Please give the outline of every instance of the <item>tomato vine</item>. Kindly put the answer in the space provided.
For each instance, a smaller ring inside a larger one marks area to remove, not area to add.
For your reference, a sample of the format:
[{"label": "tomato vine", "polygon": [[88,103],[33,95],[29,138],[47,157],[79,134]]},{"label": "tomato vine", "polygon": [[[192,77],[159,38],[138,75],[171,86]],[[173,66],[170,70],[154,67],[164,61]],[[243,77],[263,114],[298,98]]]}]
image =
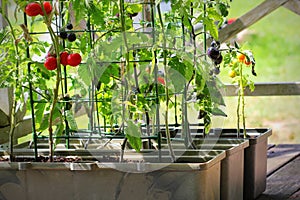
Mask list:
[{"label": "tomato vine", "polygon": [[[23,89],[32,91],[33,109],[38,133],[48,130],[49,142],[50,160],[53,160],[54,149],[60,138],[68,138],[70,133],[79,132],[74,115],[83,108],[88,115],[91,134],[97,130],[101,137],[123,135],[124,141],[122,146],[123,151],[127,142],[138,152],[142,147],[143,127],[146,126],[146,136],[157,134],[160,141],[161,114],[165,120],[163,125],[166,130],[166,138],[173,162],[176,159],[172,149],[169,125],[172,117],[170,113],[175,114],[175,126],[179,126],[181,120],[182,136],[187,147],[193,147],[188,116],[187,112],[190,105],[199,110],[199,119],[203,121],[205,133],[209,132],[213,115],[227,116],[220,107],[225,105],[220,90],[221,83],[217,77],[220,69],[220,63],[224,61],[224,66],[229,66],[236,53],[240,51],[237,47],[230,47],[226,53],[217,45],[217,55],[214,59],[207,51],[207,38],[218,41],[218,30],[224,23],[231,4],[226,0],[213,1],[177,0],[164,1],[167,7],[162,9],[160,1],[125,2],[124,0],[95,0],[43,1],[24,1],[14,0],[17,5],[16,13],[23,13],[29,3],[36,3],[35,6],[41,6],[42,12],[34,13],[26,12],[25,19],[30,21],[22,26],[24,40],[18,39],[15,31],[21,36],[21,31],[9,23],[11,32],[3,31],[0,38],[7,51],[13,51],[17,58],[14,62],[13,78],[3,81],[10,75],[5,70],[0,80],[3,85],[12,85],[16,90],[21,85]],[[240,95],[244,107],[243,92],[246,86],[252,86],[243,75],[242,65],[234,65],[236,80],[240,86]],[[254,62],[253,55],[243,51],[248,61]],[[56,61],[56,65],[52,63],[43,63],[49,56]],[[43,42],[40,38],[44,33],[51,39]],[[29,65],[29,70],[17,71],[23,66]],[[23,51],[29,52],[27,57],[21,56]],[[8,43],[6,41],[10,32],[12,37]],[[9,63],[4,58],[0,63]],[[11,124],[17,125],[12,118]],[[20,77],[23,71],[25,78]],[[208,60],[207,55],[214,60]]]}]

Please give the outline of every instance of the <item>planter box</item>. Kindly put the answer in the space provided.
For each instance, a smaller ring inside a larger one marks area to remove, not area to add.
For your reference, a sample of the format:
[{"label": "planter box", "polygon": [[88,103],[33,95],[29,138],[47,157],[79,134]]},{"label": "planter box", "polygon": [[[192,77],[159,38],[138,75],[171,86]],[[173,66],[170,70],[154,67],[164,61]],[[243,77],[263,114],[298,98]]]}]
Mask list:
[{"label": "planter box", "polygon": [[[220,190],[222,200],[243,199],[244,163],[244,149],[249,146],[249,141],[242,139],[229,139],[231,138],[226,139],[222,138],[214,139],[206,138],[208,139],[195,139],[194,142],[197,146],[197,148],[204,150],[225,150],[227,156],[221,162],[221,192]],[[174,147],[177,148],[183,148],[183,144],[175,144]]]},{"label": "planter box", "polygon": [[[266,188],[267,159],[268,138],[272,133],[272,129],[263,128],[258,129],[248,129],[246,130],[249,137],[245,140],[249,141],[249,147],[245,148],[244,155],[244,180],[243,189],[244,187],[243,195],[243,199],[253,199],[257,198],[260,194],[264,192]],[[210,133],[205,136],[205,141],[203,138],[203,128],[199,127],[191,128],[192,137],[196,140],[204,141],[204,143],[200,142],[203,147],[200,147],[203,149],[208,148],[218,149],[218,144],[225,140],[229,140],[225,143],[234,143],[234,141],[240,139],[244,140],[243,138],[242,129],[239,135],[237,133],[237,129],[212,129]],[[219,141],[217,142],[213,142],[214,147],[210,147],[207,145],[208,141],[216,139]],[[230,196],[225,193],[232,191],[230,189],[226,189],[226,191],[224,190],[222,197],[226,198]],[[180,129],[177,134],[177,138],[180,138]],[[229,187],[229,185],[225,183],[225,187]],[[232,169],[235,168],[233,164]],[[237,183],[238,181],[234,181]],[[205,146],[202,145],[205,144]]]},{"label": "planter box", "polygon": [[[244,151],[249,145],[249,141],[245,140],[237,139],[219,139],[213,148],[214,149],[219,150],[223,149],[226,153],[226,158],[222,160],[221,165],[221,200],[243,199],[243,195],[244,183],[243,185],[244,177]],[[202,149],[210,146],[202,145]]]},{"label": "planter box", "polygon": [[37,200],[58,199],[103,199],[107,200],[112,199],[164,199],[177,200],[186,199],[190,200],[207,199],[220,199],[220,185],[221,161],[225,156],[225,151],[214,151],[210,153],[202,151],[189,151],[183,153],[182,156],[178,156],[180,163],[167,163],[166,152],[162,152],[162,159],[163,163],[154,163],[146,162],[148,156],[143,156],[144,161],[136,162],[139,158],[139,153],[135,158],[130,154],[126,154],[125,159],[132,159],[134,162],[126,163],[106,163],[102,162],[74,163],[37,163],[33,162],[25,163],[17,163],[0,162],[0,199],[20,199]]},{"label": "planter box", "polygon": [[[256,199],[259,195],[265,191],[266,187],[267,163],[267,158],[268,138],[272,133],[271,129],[264,128],[260,129],[246,129],[247,133],[250,137],[246,139],[249,140],[249,147],[246,148],[244,154],[244,195],[243,199]],[[237,138],[237,129],[218,129],[211,132],[210,136],[214,137],[227,138]],[[244,137],[242,133],[238,136],[241,138]]]},{"label": "planter box", "polygon": [[250,145],[245,151],[244,184],[244,199],[256,199],[259,195],[265,191],[266,187],[267,165],[267,156],[268,142],[268,138],[272,133],[272,129],[262,129],[256,130],[252,129],[254,130],[249,130],[249,134],[250,134],[254,137],[249,139]]}]

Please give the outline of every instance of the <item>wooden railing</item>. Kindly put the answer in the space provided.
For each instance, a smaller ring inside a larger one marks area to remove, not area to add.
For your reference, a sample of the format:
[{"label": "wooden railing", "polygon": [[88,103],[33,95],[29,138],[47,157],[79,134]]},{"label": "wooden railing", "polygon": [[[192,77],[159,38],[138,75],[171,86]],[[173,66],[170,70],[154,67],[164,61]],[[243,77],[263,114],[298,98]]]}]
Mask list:
[{"label": "wooden railing", "polygon": [[[248,88],[245,91],[245,96],[283,96],[300,95],[300,82],[280,82],[276,83],[272,82],[273,83],[256,83],[255,85],[255,89],[252,93]],[[235,85],[229,84],[225,86],[223,93],[224,96],[237,96],[238,87]]]},{"label": "wooden railing", "polygon": [[[224,42],[230,39],[240,32],[247,28],[269,14],[275,10],[282,6],[290,10],[299,15],[300,15],[300,0],[266,0],[245,14],[240,17],[231,24],[226,26],[219,31],[219,38],[220,42]],[[281,96],[300,95],[300,82],[275,82],[269,83],[255,83],[255,90],[252,92],[246,89],[245,95],[250,96]],[[224,90],[224,96],[237,96],[237,86],[228,84]]]}]

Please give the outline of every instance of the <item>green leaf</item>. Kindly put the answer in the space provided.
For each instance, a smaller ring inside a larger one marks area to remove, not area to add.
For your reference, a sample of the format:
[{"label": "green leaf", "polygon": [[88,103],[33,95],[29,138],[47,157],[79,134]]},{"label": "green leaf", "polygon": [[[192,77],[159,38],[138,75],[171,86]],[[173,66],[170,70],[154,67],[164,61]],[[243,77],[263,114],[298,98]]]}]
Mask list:
[{"label": "green leaf", "polygon": [[[58,137],[63,135],[64,129],[64,125],[63,123],[59,123],[56,127],[56,129],[54,133],[54,136]],[[53,148],[56,148],[57,144],[59,144],[61,140],[61,138],[56,138],[54,143],[55,147]]]},{"label": "green leaf", "polygon": [[227,17],[229,13],[226,5],[222,3],[219,3],[218,6],[218,8],[220,12],[223,17]]},{"label": "green leaf", "polygon": [[46,103],[37,103],[35,107],[36,111],[35,112],[35,117],[36,117],[35,119],[37,123],[41,123],[44,115],[45,115],[45,111]]},{"label": "green leaf", "polygon": [[186,83],[186,81],[184,77],[179,73],[178,72],[178,71],[170,69],[168,73],[169,73],[169,79],[170,79],[172,84],[173,84],[175,91],[176,92],[181,92],[183,90]]},{"label": "green leaf", "polygon": [[90,46],[88,42],[88,39],[86,34],[85,34],[81,36],[80,39],[80,45],[79,47],[81,52],[84,54],[87,52],[88,52],[89,49],[87,48]]},{"label": "green leaf", "polygon": [[209,115],[205,115],[204,118],[204,128],[205,134],[208,134],[211,128],[211,119]]},{"label": "green leaf", "polygon": [[224,105],[225,107],[225,102],[222,94],[220,90],[217,86],[217,82],[215,81],[207,81],[207,86],[209,91],[210,97],[212,101],[213,102],[220,105]]},{"label": "green leaf", "polygon": [[126,137],[128,140],[131,146],[138,152],[139,152],[142,146],[141,133],[139,127],[136,125],[131,121],[127,121],[127,126],[124,131],[125,131]]},{"label": "green leaf", "polygon": [[223,53],[223,63],[225,68],[228,64],[230,64],[230,63],[232,59],[232,58],[230,53],[226,53],[225,56]]},{"label": "green leaf", "polygon": [[49,120],[49,114],[45,115],[44,116],[41,123],[40,122],[40,126],[38,130],[38,131],[42,131],[41,132],[47,129],[48,128]]},{"label": "green leaf", "polygon": [[72,0],[72,3],[73,9],[71,9],[75,11],[75,18],[76,22],[78,22],[83,19],[85,18],[86,12],[86,5],[84,1],[80,0]]},{"label": "green leaf", "polygon": [[153,40],[149,40],[149,39],[145,34],[133,33],[126,33],[126,37],[128,45],[128,47],[133,49],[136,48],[140,48],[138,47],[144,44],[146,44],[152,41]]},{"label": "green leaf", "polygon": [[136,4],[130,3],[132,4],[126,4],[126,9],[127,13],[132,14],[137,13],[142,11],[142,5],[140,4]]},{"label": "green leaf", "polygon": [[223,19],[221,15],[214,9],[208,9],[207,12],[209,18],[214,19],[214,21],[223,21]]},{"label": "green leaf", "polygon": [[216,116],[220,116],[227,117],[227,115],[224,111],[219,108],[215,107],[214,109],[213,107],[212,114]]},{"label": "green leaf", "polygon": [[214,39],[214,40],[218,40],[218,29],[216,25],[214,24],[214,20],[207,18],[203,18],[203,21],[206,26],[206,27],[210,34]]},{"label": "green leaf", "polygon": [[74,116],[71,110],[67,110],[65,113],[66,117],[66,119],[68,122],[68,124],[71,130],[75,130],[77,131],[78,129],[76,121]]},{"label": "green leaf", "polygon": [[171,68],[172,69],[177,71],[178,72],[188,81],[190,80],[193,74],[194,67],[193,69],[193,67],[188,60],[183,59],[178,57],[179,56],[173,56],[170,60],[168,64]]},{"label": "green leaf", "polygon": [[95,77],[101,81],[101,82],[105,84],[109,84],[111,75],[111,70],[110,66],[102,65],[100,66],[98,66],[95,70]]},{"label": "green leaf", "polygon": [[197,92],[200,93],[204,90],[206,83],[206,81],[201,74],[197,74],[196,77],[195,81],[197,88]]},{"label": "green leaf", "polygon": [[110,66],[110,70],[111,76],[113,76],[118,77],[120,74],[119,75],[120,71],[119,65],[115,64],[111,64]]},{"label": "green leaf", "polygon": [[95,59],[89,58],[86,65],[82,64],[78,67],[78,74],[84,83],[88,86],[92,83],[93,74],[91,70],[91,68],[93,68],[96,64],[94,60]]},{"label": "green leaf", "polygon": [[91,20],[93,24],[98,25],[99,25],[99,26],[104,24],[105,23],[104,18],[105,20],[105,14],[99,7],[94,4],[90,4],[90,8],[89,11],[91,16]]},{"label": "green leaf", "polygon": [[250,91],[253,92],[255,90],[255,86],[253,81],[250,81],[249,85],[248,83]]}]

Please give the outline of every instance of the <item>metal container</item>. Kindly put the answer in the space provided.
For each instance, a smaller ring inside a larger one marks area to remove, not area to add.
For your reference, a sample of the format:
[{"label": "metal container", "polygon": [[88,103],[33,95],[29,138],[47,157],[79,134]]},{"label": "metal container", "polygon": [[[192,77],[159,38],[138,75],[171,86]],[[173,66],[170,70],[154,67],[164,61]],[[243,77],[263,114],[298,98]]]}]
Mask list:
[{"label": "metal container", "polygon": [[[225,158],[225,151],[214,151],[210,154],[203,151],[189,151],[182,154],[179,158],[181,163],[165,163],[136,162],[138,157],[132,157],[129,154],[126,159],[132,158],[132,162],[126,163],[106,163],[102,162],[86,163],[38,163],[34,162],[22,163],[18,163],[0,162],[0,199],[14,200],[19,199],[31,200],[40,199],[46,200],[59,199],[103,199],[107,200],[114,199],[138,199],[162,199],[179,200],[186,199],[190,200],[207,199],[220,199],[220,186],[221,160]],[[164,161],[165,157],[163,152],[162,160]]]}]

